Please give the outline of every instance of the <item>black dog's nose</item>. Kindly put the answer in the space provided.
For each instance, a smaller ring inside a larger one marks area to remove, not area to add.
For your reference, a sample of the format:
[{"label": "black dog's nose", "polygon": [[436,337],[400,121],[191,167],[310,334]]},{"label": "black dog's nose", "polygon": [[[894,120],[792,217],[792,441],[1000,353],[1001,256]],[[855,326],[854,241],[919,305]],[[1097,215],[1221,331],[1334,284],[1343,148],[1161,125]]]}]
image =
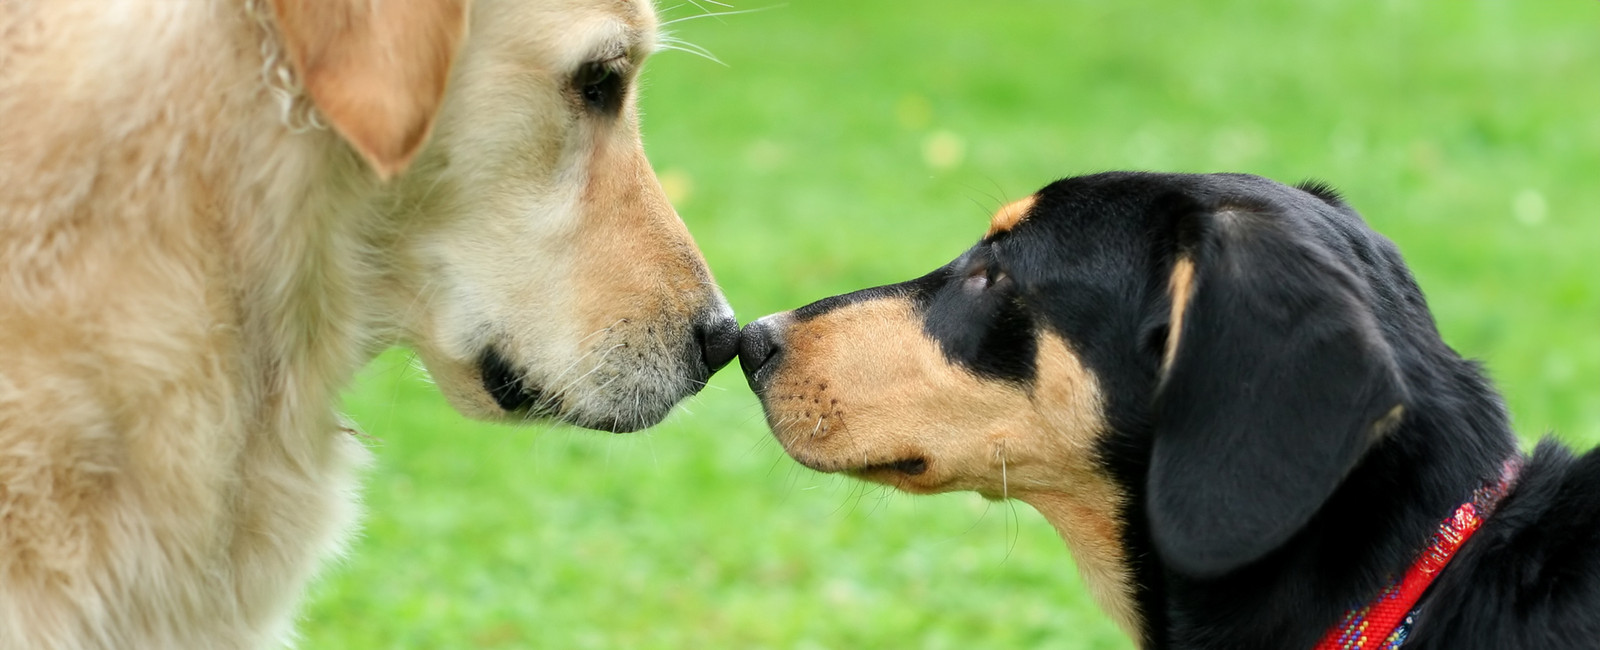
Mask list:
[{"label": "black dog's nose", "polygon": [[695,335],[700,348],[703,360],[712,375],[728,364],[738,352],[740,337],[740,328],[737,320],[730,315],[718,314],[707,321],[703,321],[695,326]]},{"label": "black dog's nose", "polygon": [[759,371],[778,355],[781,345],[771,316],[747,324],[741,332],[739,344],[739,355],[741,367],[748,381],[753,388],[757,387],[757,378]]}]

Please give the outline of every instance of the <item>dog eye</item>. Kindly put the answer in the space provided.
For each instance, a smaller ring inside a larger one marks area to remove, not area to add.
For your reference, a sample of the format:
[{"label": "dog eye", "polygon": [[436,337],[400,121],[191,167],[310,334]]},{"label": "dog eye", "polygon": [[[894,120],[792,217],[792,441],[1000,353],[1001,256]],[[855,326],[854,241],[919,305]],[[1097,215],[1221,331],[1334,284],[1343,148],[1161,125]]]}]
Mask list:
[{"label": "dog eye", "polygon": [[989,268],[981,268],[973,271],[962,283],[962,291],[971,294],[978,294],[991,289],[996,285],[1005,282],[1008,278],[1004,272]]},{"label": "dog eye", "polygon": [[990,283],[986,274],[978,273],[969,276],[963,281],[962,288],[965,293],[974,294],[980,293],[987,289]]},{"label": "dog eye", "polygon": [[615,114],[620,108],[623,90],[623,76],[614,68],[614,61],[589,62],[580,67],[573,80],[574,87],[586,107],[599,114]]}]

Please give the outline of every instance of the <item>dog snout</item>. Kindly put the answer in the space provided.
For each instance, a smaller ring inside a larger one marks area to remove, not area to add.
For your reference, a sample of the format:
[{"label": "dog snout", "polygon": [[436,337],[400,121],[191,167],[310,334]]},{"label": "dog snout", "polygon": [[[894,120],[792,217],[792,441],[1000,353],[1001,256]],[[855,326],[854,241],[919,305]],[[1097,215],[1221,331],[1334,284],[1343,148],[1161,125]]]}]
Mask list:
[{"label": "dog snout", "polygon": [[704,317],[695,325],[694,333],[701,355],[709,374],[714,374],[731,362],[739,350],[740,336],[740,328],[738,322],[728,310],[720,310],[708,317]]},{"label": "dog snout", "polygon": [[740,364],[748,382],[753,389],[759,390],[764,379],[770,377],[773,362],[779,355],[782,349],[781,332],[781,318],[777,316],[769,316],[750,323],[744,327],[739,337],[738,353]]}]

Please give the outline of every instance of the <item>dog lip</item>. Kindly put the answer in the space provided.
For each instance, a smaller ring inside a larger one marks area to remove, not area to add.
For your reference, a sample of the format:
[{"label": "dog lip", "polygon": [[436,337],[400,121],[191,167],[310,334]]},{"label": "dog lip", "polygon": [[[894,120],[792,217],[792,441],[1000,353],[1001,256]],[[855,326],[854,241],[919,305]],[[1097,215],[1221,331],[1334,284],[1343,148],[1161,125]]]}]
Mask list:
[{"label": "dog lip", "polygon": [[865,475],[881,472],[894,472],[910,476],[915,476],[923,474],[928,470],[928,463],[925,457],[915,456],[896,460],[849,467],[842,467],[821,462],[800,456],[791,456],[798,462],[806,467],[819,472],[828,473],[842,473],[851,475],[859,478]]},{"label": "dog lip", "polygon": [[587,420],[580,422],[573,422],[572,424],[593,430],[619,434],[635,432],[647,428],[651,424],[644,422],[631,423],[617,418],[600,418],[602,419]]},{"label": "dog lip", "polygon": [[[508,360],[495,349],[489,348],[480,363],[481,378],[483,387],[501,408],[508,412],[514,412],[535,405],[543,405],[550,402],[544,392],[537,387],[529,386]],[[538,410],[548,411],[547,407]]]},{"label": "dog lip", "polygon": [[927,471],[929,465],[924,457],[913,457],[895,461],[864,466],[851,471],[851,473],[862,474],[880,471],[891,471],[913,476],[921,475]]}]

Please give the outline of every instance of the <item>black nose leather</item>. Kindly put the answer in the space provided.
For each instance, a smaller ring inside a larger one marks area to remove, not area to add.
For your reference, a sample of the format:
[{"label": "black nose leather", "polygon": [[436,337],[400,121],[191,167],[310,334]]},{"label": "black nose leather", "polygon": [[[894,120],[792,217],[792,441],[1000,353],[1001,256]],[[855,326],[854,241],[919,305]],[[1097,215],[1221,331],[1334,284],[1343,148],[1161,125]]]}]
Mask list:
[{"label": "black nose leather", "polygon": [[740,330],[737,320],[730,316],[717,316],[711,320],[697,324],[695,333],[700,347],[703,361],[712,374],[729,364],[739,350]]},{"label": "black nose leather", "polygon": [[770,361],[774,358],[780,349],[778,342],[774,336],[773,328],[767,322],[759,320],[746,325],[741,333],[739,343],[739,355],[741,367],[748,381],[752,386],[756,386],[758,372]]}]

